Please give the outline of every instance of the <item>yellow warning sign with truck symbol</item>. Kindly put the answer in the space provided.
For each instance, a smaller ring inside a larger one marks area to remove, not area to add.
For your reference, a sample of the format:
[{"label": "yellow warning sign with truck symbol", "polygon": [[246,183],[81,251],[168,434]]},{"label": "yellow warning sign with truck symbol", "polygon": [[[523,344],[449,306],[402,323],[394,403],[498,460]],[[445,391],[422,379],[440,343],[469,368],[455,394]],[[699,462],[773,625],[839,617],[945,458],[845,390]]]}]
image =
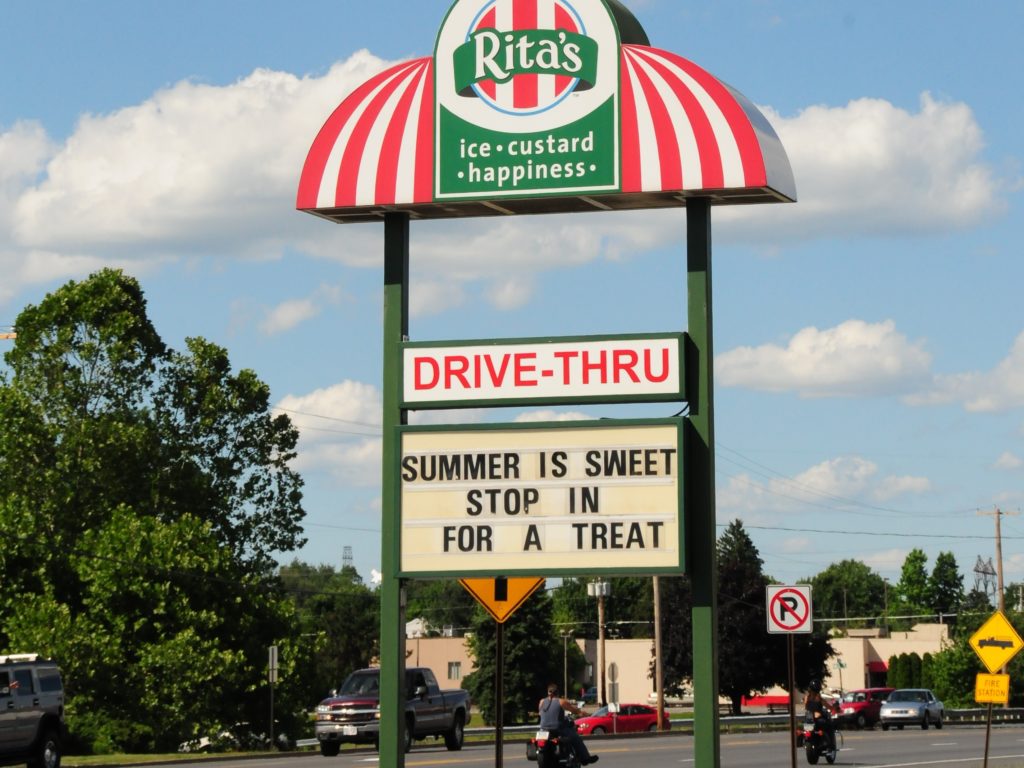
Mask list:
[{"label": "yellow warning sign with truck symbol", "polygon": [[970,638],[969,643],[990,673],[995,674],[1008,663],[1024,646],[1024,642],[1013,626],[1002,611],[996,611]]}]

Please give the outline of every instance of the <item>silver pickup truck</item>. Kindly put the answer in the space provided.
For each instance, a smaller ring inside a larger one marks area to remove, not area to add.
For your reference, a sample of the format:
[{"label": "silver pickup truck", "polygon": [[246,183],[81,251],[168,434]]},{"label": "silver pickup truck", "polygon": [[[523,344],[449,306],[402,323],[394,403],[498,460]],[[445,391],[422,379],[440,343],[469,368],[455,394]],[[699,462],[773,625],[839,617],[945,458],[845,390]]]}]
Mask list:
[{"label": "silver pickup truck", "polygon": [[[379,668],[354,671],[336,692],[321,702],[316,709],[315,731],[322,755],[329,757],[337,755],[343,743],[368,743],[379,744],[380,717],[379,700]],[[448,750],[461,750],[463,743],[465,726],[470,718],[470,695],[463,689],[441,690],[432,671],[427,668],[418,667],[405,670],[406,696],[404,738],[405,751],[410,751],[413,741],[433,737],[442,737]]]}]

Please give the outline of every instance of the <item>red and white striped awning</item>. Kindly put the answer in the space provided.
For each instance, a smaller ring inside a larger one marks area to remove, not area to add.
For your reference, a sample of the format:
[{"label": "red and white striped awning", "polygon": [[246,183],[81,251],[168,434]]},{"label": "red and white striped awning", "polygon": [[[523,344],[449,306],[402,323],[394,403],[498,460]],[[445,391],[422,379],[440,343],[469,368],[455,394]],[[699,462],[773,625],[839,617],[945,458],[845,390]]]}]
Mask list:
[{"label": "red and white striped awning", "polygon": [[370,79],[344,99],[325,123],[310,148],[299,183],[296,207],[336,221],[348,222],[378,220],[388,211],[408,211],[415,218],[449,218],[495,215],[673,207],[684,205],[687,197],[706,197],[719,204],[790,202],[796,199],[794,179],[784,148],[763,114],[746,98],[693,63],[670,52],[642,45],[622,45],[620,71],[621,191],[603,194],[511,198],[497,201],[435,202],[433,196],[434,156],[433,58],[420,58],[394,66]]}]

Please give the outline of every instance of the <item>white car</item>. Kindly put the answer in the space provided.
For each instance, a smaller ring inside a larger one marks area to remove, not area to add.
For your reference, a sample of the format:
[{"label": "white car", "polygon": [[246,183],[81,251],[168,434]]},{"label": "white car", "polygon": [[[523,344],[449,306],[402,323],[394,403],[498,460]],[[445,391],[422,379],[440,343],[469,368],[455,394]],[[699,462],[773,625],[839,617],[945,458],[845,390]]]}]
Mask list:
[{"label": "white car", "polygon": [[926,730],[930,724],[940,729],[943,727],[944,707],[943,703],[937,699],[931,690],[920,688],[895,689],[882,705],[880,711],[880,721],[883,730],[888,730],[891,725],[901,730],[906,724],[917,725]]}]

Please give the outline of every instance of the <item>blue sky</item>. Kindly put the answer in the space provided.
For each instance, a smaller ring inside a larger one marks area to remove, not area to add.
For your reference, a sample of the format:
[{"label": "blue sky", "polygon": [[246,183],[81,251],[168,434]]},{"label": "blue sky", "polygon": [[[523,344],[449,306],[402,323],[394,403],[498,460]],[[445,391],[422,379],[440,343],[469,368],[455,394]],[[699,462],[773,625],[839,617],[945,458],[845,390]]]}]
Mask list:
[{"label": "blue sky", "polygon": [[[790,583],[845,558],[862,559],[894,583],[908,550],[953,551],[970,588],[976,558],[994,556],[992,509],[1018,513],[1024,497],[1024,360],[1022,163],[1024,6],[1018,2],[828,2],[626,0],[656,46],[687,57],[748,96],[772,122],[790,156],[800,200],[796,205],[717,209],[713,212],[718,520],[743,519],[771,575]],[[5,0],[0,9],[0,326],[58,286],[108,264],[123,267],[141,281],[158,331],[175,348],[197,334],[227,347],[235,366],[255,368],[303,432],[298,466],[305,476],[308,544],[297,557],[338,565],[346,545],[364,578],[379,565],[382,229],[373,225],[337,226],[293,210],[296,185],[306,151],[326,117],[350,90],[390,63],[431,53],[447,0],[308,1],[298,5],[258,1],[179,4]],[[670,211],[413,224],[411,337],[416,340],[672,331],[685,329],[685,213]],[[1003,518],[1005,579],[1024,580],[1024,516]],[[568,416],[669,415],[675,408],[655,405],[627,412],[621,407],[572,408]],[[482,410],[456,414],[451,420],[493,421],[538,418],[537,412]]]}]

